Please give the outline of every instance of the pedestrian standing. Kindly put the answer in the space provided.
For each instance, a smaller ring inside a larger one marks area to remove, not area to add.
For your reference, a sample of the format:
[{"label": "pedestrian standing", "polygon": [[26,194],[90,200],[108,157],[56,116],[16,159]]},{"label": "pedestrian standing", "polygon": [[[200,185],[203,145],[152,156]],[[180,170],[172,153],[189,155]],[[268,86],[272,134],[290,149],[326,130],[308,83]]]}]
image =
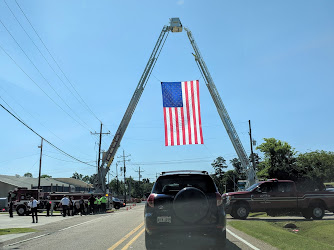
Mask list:
[{"label": "pedestrian standing", "polygon": [[97,206],[97,210],[98,212],[96,213],[101,213],[101,197],[99,194],[97,198],[96,197]]},{"label": "pedestrian standing", "polygon": [[13,201],[11,200],[8,205],[9,207],[9,214],[10,218],[13,218]]},{"label": "pedestrian standing", "polygon": [[79,204],[80,208],[79,206],[80,215],[83,216],[81,215],[85,214],[85,210],[84,212],[85,209],[84,204],[85,202],[82,195],[81,198],[79,201]]},{"label": "pedestrian standing", "polygon": [[31,199],[28,205],[31,209],[32,217],[32,223],[35,223],[35,217],[36,219],[36,223],[38,223],[37,207],[37,206],[39,203],[40,202],[35,199],[33,198],[35,197],[31,197]]},{"label": "pedestrian standing", "polygon": [[49,196],[47,200],[46,199],[46,203],[45,206],[46,204],[47,213],[47,217],[51,216],[50,215],[51,202]]},{"label": "pedestrian standing", "polygon": [[102,196],[100,200],[101,202],[101,207],[102,213],[106,213],[107,199],[107,197],[106,196]]},{"label": "pedestrian standing", "polygon": [[72,215],[73,217],[73,201],[71,196],[69,199],[68,215],[69,216],[71,216]]},{"label": "pedestrian standing", "polygon": [[64,196],[61,200],[60,202],[62,206],[63,212],[63,217],[66,217],[66,212],[67,212],[70,201],[66,195],[64,195]]},{"label": "pedestrian standing", "polygon": [[93,194],[92,193],[89,199],[88,198],[89,204],[89,213],[92,214],[93,214],[94,210],[94,206],[95,198]]}]

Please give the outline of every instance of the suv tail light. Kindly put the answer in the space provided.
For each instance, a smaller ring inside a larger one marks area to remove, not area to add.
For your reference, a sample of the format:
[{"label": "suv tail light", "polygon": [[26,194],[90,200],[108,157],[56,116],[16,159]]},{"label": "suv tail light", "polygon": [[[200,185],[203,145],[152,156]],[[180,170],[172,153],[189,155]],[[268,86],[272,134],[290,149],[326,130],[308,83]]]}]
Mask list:
[{"label": "suv tail light", "polygon": [[147,200],[147,204],[151,207],[153,208],[154,206],[154,199],[156,195],[154,194],[150,194]]},{"label": "suv tail light", "polygon": [[221,194],[218,192],[216,192],[216,194],[217,206],[220,206],[223,202]]}]

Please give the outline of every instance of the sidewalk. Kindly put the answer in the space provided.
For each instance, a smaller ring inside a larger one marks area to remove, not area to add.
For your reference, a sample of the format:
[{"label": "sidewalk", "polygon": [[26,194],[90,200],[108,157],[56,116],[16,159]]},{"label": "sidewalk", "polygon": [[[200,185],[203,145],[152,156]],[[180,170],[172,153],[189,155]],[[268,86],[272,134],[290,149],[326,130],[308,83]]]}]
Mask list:
[{"label": "sidewalk", "polygon": [[[10,218],[8,213],[1,213],[0,216],[0,229],[15,228],[33,228],[39,226],[47,225],[47,224],[70,219],[75,218],[72,216],[68,216],[64,217],[59,214],[54,215],[49,217],[46,217],[46,213],[44,213],[38,214],[38,223],[32,223],[32,217],[30,216],[19,216],[15,213],[13,218]],[[0,244],[3,242],[19,237],[30,234],[32,233],[21,233],[19,234],[12,234],[0,235]]]},{"label": "sidewalk", "polygon": [[55,222],[67,219],[73,218],[74,217],[70,216],[63,217],[59,214],[48,217],[47,218],[45,213],[38,214],[38,223],[32,223],[32,217],[30,216],[19,216],[15,213],[13,218],[9,217],[8,213],[6,214],[0,214],[0,229],[13,228],[32,228],[37,226],[41,226],[46,224]]}]

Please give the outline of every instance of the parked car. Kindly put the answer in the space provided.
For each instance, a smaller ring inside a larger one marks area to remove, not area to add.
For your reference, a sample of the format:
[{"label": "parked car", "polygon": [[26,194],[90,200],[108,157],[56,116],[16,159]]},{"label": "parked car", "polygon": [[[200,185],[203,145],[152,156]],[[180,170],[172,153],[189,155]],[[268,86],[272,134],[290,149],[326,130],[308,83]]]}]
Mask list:
[{"label": "parked car", "polygon": [[214,238],[214,244],[222,249],[225,245],[226,239],[226,217],[221,195],[218,191],[214,182],[206,171],[174,171],[170,172],[164,172],[159,176],[145,205],[144,218],[145,216],[145,239],[146,249],[158,248],[160,239],[166,240],[170,236],[175,235],[187,238],[189,235],[210,238]]},{"label": "parked car", "polygon": [[124,207],[127,205],[119,199],[115,197],[112,197],[112,203],[114,208],[117,209],[122,208],[120,207]]}]

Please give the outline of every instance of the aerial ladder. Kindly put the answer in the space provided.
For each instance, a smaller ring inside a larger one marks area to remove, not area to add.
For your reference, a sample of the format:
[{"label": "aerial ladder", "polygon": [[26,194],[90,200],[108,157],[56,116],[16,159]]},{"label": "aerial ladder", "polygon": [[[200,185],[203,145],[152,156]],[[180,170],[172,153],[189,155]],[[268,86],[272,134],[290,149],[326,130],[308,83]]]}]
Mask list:
[{"label": "aerial ladder", "polygon": [[[161,32],[149,59],[124,115],[111,143],[110,147],[102,157],[102,162],[98,170],[97,177],[94,184],[96,192],[106,192],[105,178],[114,159],[115,155],[133,114],[157,60],[168,36],[169,32],[182,32],[183,27],[179,18],[171,18],[169,26],[164,26]],[[254,184],[256,180],[255,169],[251,164],[244,148],[241,142],[230,118],[218,92],[211,76],[190,30],[185,28],[187,35],[194,50],[193,54],[213,100],[216,106],[217,110],[232,143],[236,151],[242,166],[243,172],[246,173],[248,186]]]}]

